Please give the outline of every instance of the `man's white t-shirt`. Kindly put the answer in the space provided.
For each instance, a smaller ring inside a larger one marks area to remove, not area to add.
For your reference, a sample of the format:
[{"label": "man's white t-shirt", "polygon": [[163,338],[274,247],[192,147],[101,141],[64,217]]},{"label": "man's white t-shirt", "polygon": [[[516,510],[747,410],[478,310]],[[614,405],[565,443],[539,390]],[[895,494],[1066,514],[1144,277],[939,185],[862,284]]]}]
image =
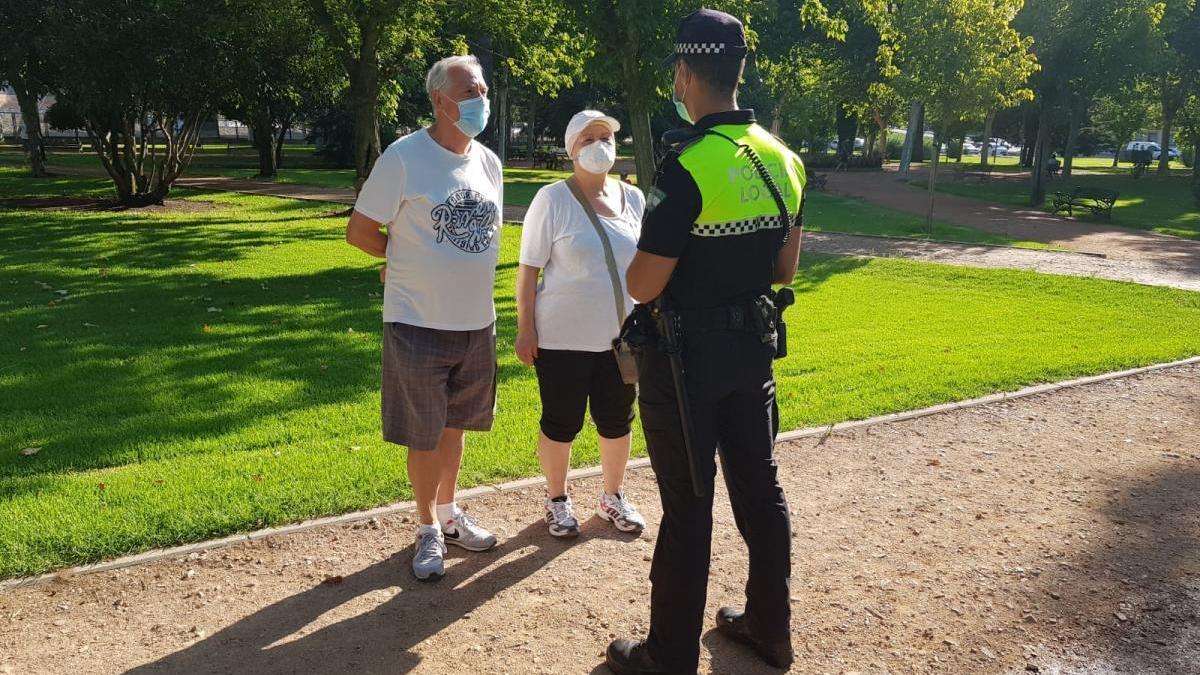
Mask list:
[{"label": "man's white t-shirt", "polygon": [[387,266],[382,320],[441,330],[466,331],[484,328],[495,322],[494,283],[500,243],[503,196],[502,166],[497,156],[480,143],[473,141],[466,154],[460,155],[443,148],[423,129],[394,141],[377,160],[357,199],[354,210],[388,227]]},{"label": "man's white t-shirt", "polygon": [[[544,270],[536,294],[535,317],[539,348],[594,352],[607,351],[620,331],[612,285],[601,240],[583,208],[572,194],[565,182],[560,181],[541,188],[532,200],[522,227],[520,263]],[[620,182],[623,193],[624,210],[615,218],[599,217],[611,243],[625,301],[626,312],[631,312],[635,304],[626,287],[625,274],[636,252],[645,201],[640,190]]]}]

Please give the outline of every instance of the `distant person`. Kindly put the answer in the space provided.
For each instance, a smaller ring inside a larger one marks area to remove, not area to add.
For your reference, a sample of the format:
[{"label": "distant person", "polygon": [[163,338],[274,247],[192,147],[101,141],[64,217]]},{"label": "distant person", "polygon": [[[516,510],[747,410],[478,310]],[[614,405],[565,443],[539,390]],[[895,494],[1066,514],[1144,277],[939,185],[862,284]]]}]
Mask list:
[{"label": "distant person", "polygon": [[419,518],[412,568],[418,580],[441,579],[447,542],[474,552],[495,547],[498,539],[455,505],[455,490],[463,453],[465,430],[486,431],[493,427],[497,371],[493,290],[499,245],[503,198],[502,164],[495,154],[473,139],[485,128],[489,116],[488,91],[479,62],[472,56],[451,56],[436,63],[428,72],[426,84],[435,117],[433,125],[394,141],[378,159],[357,200],[347,228],[347,241],[371,255],[385,259],[383,312],[382,421],[384,440],[408,448],[407,464]]},{"label": "distant person", "polygon": [[596,514],[623,532],[642,532],[646,521],[624,494],[623,481],[630,451],[636,387],[624,382],[611,345],[634,304],[625,287],[624,276],[635,254],[645,199],[639,190],[607,176],[617,157],[614,135],[621,127],[615,119],[595,110],[585,110],[572,117],[565,134],[565,147],[575,166],[571,178],[544,186],[535,194],[523,224],[517,286],[518,330],[516,353],[521,362],[536,368],[542,409],[537,453],[548,483],[544,517],[550,534],[557,537],[578,537],[580,527],[566,485],[572,443],[582,428],[588,407],[598,431],[604,487],[596,502]]},{"label": "distant person", "polygon": [[1054,152],[1051,154],[1047,163],[1047,172],[1052,177],[1056,177],[1059,175],[1061,168],[1061,163]]}]

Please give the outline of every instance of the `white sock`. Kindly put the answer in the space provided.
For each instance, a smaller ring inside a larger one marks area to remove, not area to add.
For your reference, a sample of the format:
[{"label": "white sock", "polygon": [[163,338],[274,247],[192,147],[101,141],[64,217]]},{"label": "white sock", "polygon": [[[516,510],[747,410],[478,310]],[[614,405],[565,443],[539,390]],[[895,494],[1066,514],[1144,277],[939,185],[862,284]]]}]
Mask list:
[{"label": "white sock", "polygon": [[459,511],[456,502],[451,502],[447,504],[436,504],[436,516],[440,524],[444,524],[453,519]]},{"label": "white sock", "polygon": [[418,534],[423,534],[429,531],[441,532],[441,528],[439,524],[435,523],[431,525],[421,523],[419,525]]}]

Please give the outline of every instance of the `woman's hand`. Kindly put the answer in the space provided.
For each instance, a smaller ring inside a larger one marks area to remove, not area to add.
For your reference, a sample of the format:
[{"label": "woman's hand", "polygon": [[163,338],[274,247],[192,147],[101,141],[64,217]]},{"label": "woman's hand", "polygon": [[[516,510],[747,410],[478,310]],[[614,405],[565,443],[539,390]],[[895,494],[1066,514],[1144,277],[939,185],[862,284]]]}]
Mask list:
[{"label": "woman's hand", "polygon": [[538,342],[538,337],[535,329],[528,329],[526,330],[519,330],[515,344],[515,351],[519,360],[527,366],[533,366],[536,359],[538,350],[537,346]]},{"label": "woman's hand", "polygon": [[386,283],[386,275],[387,269],[386,264],[379,270],[380,283]]}]

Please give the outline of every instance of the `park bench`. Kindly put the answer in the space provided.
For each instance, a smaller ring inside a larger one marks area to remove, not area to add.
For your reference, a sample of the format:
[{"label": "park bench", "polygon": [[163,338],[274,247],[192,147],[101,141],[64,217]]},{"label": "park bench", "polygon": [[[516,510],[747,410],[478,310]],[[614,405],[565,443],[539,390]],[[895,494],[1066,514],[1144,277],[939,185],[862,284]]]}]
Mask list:
[{"label": "park bench", "polygon": [[78,139],[70,137],[52,136],[44,136],[42,140],[44,147],[60,148],[64,148],[78,151],[82,151],[82,144]]},{"label": "park bench", "polygon": [[1102,188],[1089,188],[1076,185],[1070,193],[1056,192],[1054,200],[1054,213],[1064,210],[1073,217],[1073,209],[1077,207],[1089,209],[1095,214],[1103,214],[1105,218],[1111,220],[1112,209],[1118,197],[1118,192]]},{"label": "park bench", "polygon": [[808,188],[814,190],[825,192],[826,188],[828,175],[814,172],[809,178],[808,183]]},{"label": "park bench", "polygon": [[1130,159],[1133,165],[1132,172],[1134,178],[1140,178],[1149,168],[1153,160],[1151,150],[1134,150],[1129,153]]}]

